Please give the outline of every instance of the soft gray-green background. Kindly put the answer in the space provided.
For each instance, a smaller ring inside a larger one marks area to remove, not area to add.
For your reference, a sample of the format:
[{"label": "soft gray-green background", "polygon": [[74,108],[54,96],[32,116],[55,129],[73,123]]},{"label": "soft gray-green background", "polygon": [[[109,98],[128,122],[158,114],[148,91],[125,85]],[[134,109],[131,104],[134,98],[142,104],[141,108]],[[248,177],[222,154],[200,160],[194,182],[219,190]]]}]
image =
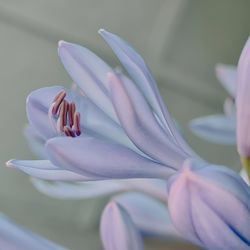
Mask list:
[{"label": "soft gray-green background", "polygon": [[[19,223],[29,227],[39,233],[72,249],[96,250],[101,248],[97,232],[97,217],[104,200],[70,201],[61,201],[48,198],[40,194],[32,187],[27,176],[13,170],[4,168],[5,161],[11,158],[29,159],[33,158],[22,135],[22,131],[26,122],[25,109],[25,98],[30,91],[39,87],[57,84],[67,84],[71,82],[57,58],[57,41],[61,39],[77,42],[89,47],[115,66],[117,62],[109,49],[97,34],[97,30],[103,27],[124,37],[138,49],[147,61],[156,76],[161,91],[172,114],[184,129],[184,134],[192,146],[205,158],[217,163],[222,163],[234,167],[239,166],[235,148],[212,145],[201,140],[191,134],[186,127],[189,120],[197,116],[222,111],[222,104],[226,94],[214,77],[214,66],[216,62],[236,64],[242,47],[250,32],[250,1],[246,0],[143,0],[81,0],[70,1],[64,0],[0,0],[0,82],[1,86],[0,97],[1,120],[0,127],[0,209]],[[188,249],[182,245],[174,246],[169,243],[149,241],[146,249]]]}]

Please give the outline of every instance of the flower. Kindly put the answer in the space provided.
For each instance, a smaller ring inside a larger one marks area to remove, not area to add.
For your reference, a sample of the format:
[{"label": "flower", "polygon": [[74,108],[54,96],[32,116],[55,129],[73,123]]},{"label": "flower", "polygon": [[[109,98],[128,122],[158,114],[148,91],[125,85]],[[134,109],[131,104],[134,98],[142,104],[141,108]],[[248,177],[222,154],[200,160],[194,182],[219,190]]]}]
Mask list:
[{"label": "flower", "polygon": [[160,95],[154,79],[143,60],[127,43],[117,36],[101,29],[100,33],[116,54],[132,79],[114,70],[98,57],[87,49],[78,45],[60,41],[58,49],[59,55],[65,68],[78,87],[74,89],[68,89],[58,86],[44,88],[33,91],[27,98],[27,115],[32,136],[36,138],[36,144],[44,143],[45,147],[43,154],[48,159],[33,161],[10,160],[8,165],[22,170],[30,175],[44,179],[53,180],[73,180],[77,181],[96,180],[115,178],[157,178],[166,179],[179,168],[185,159],[194,156],[198,157],[182,138],[175,126]]},{"label": "flower", "polygon": [[18,225],[17,225],[13,222],[7,217],[1,213],[0,218],[0,241],[1,249],[23,250],[31,249],[44,250],[50,249],[51,250],[66,250],[66,248],[62,247],[51,242],[37,235]]},{"label": "flower", "polygon": [[210,142],[215,143],[229,145],[236,143],[236,114],[235,105],[236,89],[237,71],[235,66],[222,64],[217,64],[215,70],[217,78],[223,87],[224,87],[230,96],[226,99],[224,103],[224,114],[217,114],[196,118],[190,121],[189,126],[192,132],[193,132],[198,136]]},{"label": "flower", "polygon": [[237,95],[236,99],[237,113],[237,146],[238,152],[241,157],[242,163],[245,168],[250,180],[250,121],[250,111],[248,105],[250,98],[250,68],[249,64],[250,60],[250,37],[246,43],[242,51],[239,61],[237,69]]},{"label": "flower", "polygon": [[187,160],[183,166],[183,169],[169,180],[168,185],[169,195],[168,200],[170,216],[175,227],[185,238],[207,249],[246,250],[250,248],[250,189],[237,174],[227,168],[219,166],[208,165],[204,167],[196,166],[192,161]]},{"label": "flower", "polygon": [[[78,87],[68,90],[59,86],[43,88],[32,92],[27,99],[27,114],[32,135],[35,140],[30,144],[38,146],[36,152],[43,155],[45,159],[33,161],[11,160],[6,164],[19,169],[32,176],[47,180],[60,181],[97,181],[90,189],[96,194],[125,191],[133,182],[126,180],[122,183],[121,179],[133,179],[136,183],[138,178],[154,178],[166,181],[170,178],[168,203],[173,224],[181,234],[193,242],[209,249],[217,249],[224,244],[225,236],[231,237],[227,244],[232,249],[249,249],[249,215],[249,188],[237,174],[226,168],[214,167],[200,158],[187,144],[183,139],[176,128],[163,102],[156,84],[149,70],[140,55],[129,45],[119,37],[101,29],[100,33],[115,53],[127,71],[131,79],[120,72],[115,71],[94,54],[81,46],[65,42],[59,42],[59,55],[65,68]],[[117,249],[121,244],[124,249],[131,249],[130,241],[136,250],[143,247],[139,232],[145,230],[157,232],[153,227],[139,220],[137,202],[131,208],[129,200],[123,203],[119,200],[113,200],[103,213],[101,231],[102,239],[106,249]],[[79,197],[87,195],[71,184],[63,184],[58,189],[58,181],[51,186],[36,182],[36,186],[46,193],[53,189],[53,196],[62,196],[62,190],[67,191],[69,198],[76,189]],[[133,191],[143,191],[163,201],[168,199],[162,199],[162,189],[158,189],[147,180],[145,190],[142,182],[134,185]],[[207,238],[201,233],[202,241],[198,236],[191,221],[202,222],[201,228],[208,234]],[[195,210],[195,206],[190,206],[190,197],[199,203],[199,211]],[[106,191],[98,188],[97,182],[105,184]],[[193,210],[197,216],[197,220],[186,212]],[[220,234],[211,234],[216,231],[221,228],[225,231]],[[233,215],[242,213],[244,221]],[[202,196],[209,198],[207,205],[201,198]],[[111,235],[106,229],[111,222]],[[159,221],[158,217],[151,216],[152,221]],[[207,219],[206,213],[210,214],[212,219]],[[154,207],[157,211],[159,207],[155,203]],[[227,202],[223,202],[224,194]],[[188,188],[191,181],[192,189]],[[119,180],[116,184],[113,180]],[[143,208],[138,209],[143,212]]]}]

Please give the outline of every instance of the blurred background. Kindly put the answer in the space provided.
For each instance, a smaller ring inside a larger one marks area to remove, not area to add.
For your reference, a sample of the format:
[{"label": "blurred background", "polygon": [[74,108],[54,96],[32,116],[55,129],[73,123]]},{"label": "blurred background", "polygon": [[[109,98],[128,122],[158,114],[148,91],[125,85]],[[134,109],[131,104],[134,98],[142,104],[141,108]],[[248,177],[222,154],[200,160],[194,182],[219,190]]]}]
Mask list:
[{"label": "blurred background", "polygon": [[[223,101],[227,94],[215,78],[214,67],[217,62],[236,64],[241,50],[250,32],[250,0],[212,0],[208,1],[192,0],[108,0],[104,1],[92,0],[34,0],[0,0],[0,109],[1,114],[0,133],[0,210],[21,224],[71,249],[83,249],[94,250],[101,249],[98,233],[99,214],[107,198],[83,201],[64,201],[48,198],[36,191],[32,186],[27,176],[14,170],[5,168],[5,163],[9,158],[29,159],[34,158],[29,149],[23,135],[23,128],[27,122],[25,112],[25,100],[30,91],[42,87],[57,84],[68,86],[71,82],[59,61],[57,54],[57,42],[62,39],[78,43],[90,48],[115,67],[118,62],[111,51],[97,34],[98,29],[102,27],[125,38],[143,55],[153,72],[170,111],[180,125],[187,140],[202,157],[215,163],[225,164],[236,169],[240,167],[235,147],[213,145],[193,135],[187,128],[188,121],[198,116],[222,112]],[[175,245],[171,243],[148,240],[145,249],[198,249],[191,246]]]}]

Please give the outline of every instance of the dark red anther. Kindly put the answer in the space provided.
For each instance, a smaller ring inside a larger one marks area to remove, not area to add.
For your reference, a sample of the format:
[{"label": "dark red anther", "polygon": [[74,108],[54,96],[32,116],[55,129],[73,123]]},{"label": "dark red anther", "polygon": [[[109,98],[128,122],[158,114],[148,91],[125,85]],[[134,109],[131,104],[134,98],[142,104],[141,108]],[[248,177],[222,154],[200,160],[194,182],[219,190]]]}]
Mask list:
[{"label": "dark red anther", "polygon": [[73,102],[69,104],[69,110],[68,115],[69,125],[72,129],[72,127],[74,123],[74,114],[76,110],[75,102],[74,104]]},{"label": "dark red anther", "polygon": [[63,132],[64,132],[66,136],[71,137],[75,137],[75,135],[74,131],[70,128],[66,126],[63,128]]},{"label": "dark red anther", "polygon": [[79,112],[75,112],[74,115],[73,129],[75,132],[78,137],[81,133],[80,120],[80,114]]},{"label": "dark red anther", "polygon": [[63,101],[66,96],[66,92],[63,90],[59,92],[54,99],[54,101],[52,102],[54,102],[52,110],[52,114],[55,115],[57,114],[58,110],[61,105]]}]

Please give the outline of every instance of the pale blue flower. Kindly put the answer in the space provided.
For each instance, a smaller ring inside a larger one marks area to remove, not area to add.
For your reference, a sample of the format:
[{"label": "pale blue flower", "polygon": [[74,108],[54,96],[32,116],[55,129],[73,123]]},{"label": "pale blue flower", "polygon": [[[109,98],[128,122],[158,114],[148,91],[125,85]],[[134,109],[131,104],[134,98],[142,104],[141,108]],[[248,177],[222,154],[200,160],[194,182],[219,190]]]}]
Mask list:
[{"label": "pale blue flower", "polygon": [[236,67],[231,65],[217,64],[215,70],[217,78],[221,84],[229,94],[224,103],[224,114],[217,114],[196,118],[190,121],[189,126],[192,131],[198,136],[210,142],[215,143],[228,145],[232,145],[236,144],[236,116],[235,103],[237,80],[237,72]]},{"label": "pale blue flower", "polygon": [[[45,160],[30,161],[10,160],[7,165],[20,169],[32,176],[47,180],[62,181],[102,181],[106,179],[153,178],[167,180],[170,176],[168,203],[173,224],[183,236],[187,237],[191,241],[208,249],[249,249],[250,234],[249,188],[237,174],[226,168],[211,167],[196,155],[183,139],[176,128],[164,104],[154,79],[142,58],[134,49],[119,37],[101,29],[101,34],[116,54],[127,71],[131,79],[119,72],[115,71],[93,53],[79,45],[63,42],[59,43],[59,55],[66,70],[78,86],[76,89],[67,90],[59,86],[40,89],[32,92],[27,99],[27,113],[30,126],[39,134],[42,140],[36,140],[34,145],[41,143],[45,146],[45,151],[41,147],[36,151],[44,154]],[[142,243],[140,233],[140,227],[136,221],[138,212],[131,212],[115,200],[105,210],[101,229],[104,246],[108,249],[119,249],[117,241],[127,250],[132,242],[135,249],[142,249]],[[120,188],[121,182],[111,184],[111,189],[107,183],[108,192],[120,192],[126,185]],[[64,190],[77,190],[79,196],[85,196],[86,192],[81,192],[70,184],[70,186],[63,185]],[[37,187],[47,193],[50,187],[37,184]],[[57,186],[52,195],[58,196],[63,194]],[[111,232],[105,230],[111,217]],[[199,227],[203,230],[197,238]],[[198,227],[190,222],[199,222]],[[197,207],[192,203],[193,199],[197,203]],[[151,188],[144,189],[154,190],[154,184]],[[219,235],[218,228],[223,229]],[[139,192],[143,191],[142,183]],[[191,210],[195,215],[186,212]],[[146,192],[153,196],[154,192]],[[223,242],[229,237],[227,244]],[[186,162],[191,162],[188,167]],[[220,248],[224,245],[228,248]]]},{"label": "pale blue flower", "polygon": [[177,229],[184,237],[206,249],[215,250],[245,250],[250,249],[250,189],[244,181],[232,171],[227,168],[220,166],[206,165],[201,168],[199,164],[196,167],[194,163],[189,160],[185,162],[182,170],[176,175],[172,177],[168,183],[169,189],[169,196],[168,198],[169,210],[173,223]]},{"label": "pale blue flower", "polygon": [[4,215],[0,213],[0,249],[9,250],[66,250],[66,248],[62,247],[51,242],[37,235],[18,225],[17,225]]}]

